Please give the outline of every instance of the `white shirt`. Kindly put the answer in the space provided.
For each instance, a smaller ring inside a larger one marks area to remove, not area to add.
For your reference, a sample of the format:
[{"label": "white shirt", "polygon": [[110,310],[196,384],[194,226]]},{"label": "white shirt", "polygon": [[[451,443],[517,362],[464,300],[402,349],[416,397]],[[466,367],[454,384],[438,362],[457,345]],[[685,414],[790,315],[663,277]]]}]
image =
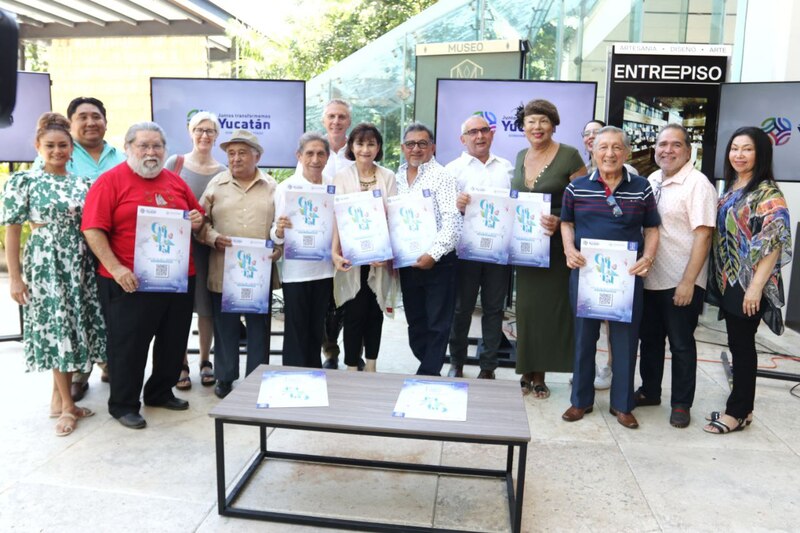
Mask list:
[{"label": "white shirt", "polygon": [[456,178],[457,192],[463,192],[469,187],[482,187],[510,189],[510,184],[513,177],[514,168],[510,161],[490,153],[485,165],[478,159],[466,152],[462,152],[461,156],[446,165],[445,169]]},{"label": "white shirt", "polygon": [[[691,251],[694,240],[693,230],[700,226],[714,227],[716,222],[717,193],[714,187],[704,174],[695,169],[691,160],[672,177],[663,179],[661,169],[648,176],[648,180],[654,192],[661,221],[659,228],[659,241],[654,263],[644,281],[644,288],[650,290],[664,290],[677,287],[680,282],[691,255]],[[698,274],[695,285],[705,289],[707,282],[707,257],[706,262]]]},{"label": "white shirt", "polygon": [[[333,278],[335,268],[332,261],[320,261],[294,260],[282,258],[279,263],[282,283],[300,282]],[[276,231],[278,217],[286,215],[286,189],[289,184],[311,184],[302,174],[302,170],[277,185],[274,195],[275,209],[274,221],[270,232],[270,238],[277,244],[282,244],[284,240],[277,237]]]},{"label": "white shirt", "polygon": [[453,251],[460,237],[463,222],[462,217],[456,206],[456,180],[433,156],[429,161],[420,165],[416,179],[409,185],[407,176],[408,164],[404,163],[399,167],[396,177],[398,194],[407,194],[414,191],[429,190],[433,199],[437,230],[437,234],[433,244],[427,252],[437,263],[442,256]]},{"label": "white shirt", "polygon": [[[354,162],[345,157],[346,145],[339,150],[339,151],[331,153],[324,168],[322,173],[323,177],[323,184],[328,185],[332,184],[334,177],[342,170],[354,164]],[[298,161],[295,174],[298,174],[302,176],[303,170],[302,164]]]}]

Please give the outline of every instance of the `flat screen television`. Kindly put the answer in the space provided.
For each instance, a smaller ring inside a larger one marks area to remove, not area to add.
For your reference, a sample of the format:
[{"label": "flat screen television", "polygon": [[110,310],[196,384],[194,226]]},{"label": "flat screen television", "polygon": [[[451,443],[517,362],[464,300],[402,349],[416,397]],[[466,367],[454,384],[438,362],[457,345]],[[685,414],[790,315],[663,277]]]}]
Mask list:
[{"label": "flat screen television", "polygon": [[17,81],[16,104],[11,116],[12,120],[10,127],[0,128],[0,161],[9,162],[33,162],[37,154],[34,144],[37,121],[42,114],[52,109],[50,75],[46,73],[17,72]]}]

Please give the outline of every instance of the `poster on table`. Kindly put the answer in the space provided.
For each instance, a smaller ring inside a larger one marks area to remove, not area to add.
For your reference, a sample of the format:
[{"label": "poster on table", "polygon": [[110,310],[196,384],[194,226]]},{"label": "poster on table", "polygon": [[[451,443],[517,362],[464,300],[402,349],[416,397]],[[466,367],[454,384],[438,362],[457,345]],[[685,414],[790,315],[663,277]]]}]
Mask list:
[{"label": "poster on table", "polygon": [[380,190],[375,190],[338,195],[334,196],[334,207],[342,254],[353,266],[363,265],[392,259],[392,253],[385,210]]},{"label": "poster on table", "polygon": [[635,282],[635,276],[628,272],[637,260],[637,242],[590,239],[583,238],[580,252],[586,260],[586,264],[579,271],[577,302],[577,317],[631,323],[632,312]]},{"label": "poster on table", "polygon": [[327,385],[325,373],[320,370],[311,370],[309,371],[267,371],[262,373],[262,380],[257,399],[257,408],[306,407],[325,407],[329,405],[328,400]]},{"label": "poster on table", "polygon": [[468,391],[468,383],[461,381],[428,381],[420,379],[405,379],[393,411],[393,416],[398,417],[435,420],[466,421],[467,417]]},{"label": "poster on table", "polygon": [[272,240],[231,237],[232,245],[225,249],[221,308],[222,312],[233,313],[244,313],[267,314],[269,310],[269,295],[271,286],[272,256],[274,249]]},{"label": "poster on table", "polygon": [[393,268],[402,268],[414,264],[420,256],[428,251],[432,245],[436,235],[437,229],[432,195],[428,189],[408,193],[387,198],[387,216],[394,261]]},{"label": "poster on table", "polygon": [[620,127],[630,136],[632,152],[629,162],[642,176],[648,176],[657,169],[653,156],[657,134],[662,127],[670,123],[680,124],[688,129],[695,166],[707,176],[713,176],[716,149],[715,144],[719,105],[720,84],[726,81],[731,49],[729,45],[707,45],[652,43],[617,43],[610,48],[609,55],[606,123]]},{"label": "poster on table", "polygon": [[471,187],[465,191],[470,195],[470,202],[466,207],[463,219],[463,230],[456,251],[460,259],[499,264],[508,264],[509,252],[512,231],[514,203],[510,195],[511,190],[485,187]]},{"label": "poster on table", "polygon": [[546,235],[541,224],[541,214],[551,214],[551,194],[511,191],[511,197],[517,200],[514,205],[513,222],[509,254],[509,263],[513,265],[548,268],[550,264],[550,236]]},{"label": "poster on table", "polygon": [[290,220],[293,227],[285,229],[284,253],[286,259],[316,261],[331,261],[331,247],[334,219],[333,201],[336,188],[332,185],[310,184],[287,184],[285,196],[286,215]]},{"label": "poster on table", "polygon": [[190,256],[191,224],[187,211],[165,208],[138,206],[137,213],[133,271],[139,282],[138,292],[152,292],[185,293],[188,289],[188,276]]}]

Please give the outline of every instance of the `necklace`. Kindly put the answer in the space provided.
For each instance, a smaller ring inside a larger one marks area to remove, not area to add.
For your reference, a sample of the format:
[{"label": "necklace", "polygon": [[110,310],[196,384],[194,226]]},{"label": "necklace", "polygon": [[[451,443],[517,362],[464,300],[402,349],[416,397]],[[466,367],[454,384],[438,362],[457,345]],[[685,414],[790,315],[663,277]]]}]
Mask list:
[{"label": "necklace", "polygon": [[[538,180],[544,173],[548,169],[549,165],[552,161],[549,156],[551,148],[555,147],[555,143],[551,143],[545,151],[540,159],[546,162],[532,180],[526,173],[524,181],[527,188],[533,190]],[[526,155],[526,163],[529,158],[533,163],[536,158],[535,156],[530,156],[531,152],[530,149]],[[527,166],[526,164],[526,168],[535,169],[535,165]]]},{"label": "necklace", "polygon": [[367,191],[371,189],[377,182],[377,178],[375,174],[370,177],[373,179],[362,179],[359,174],[359,179],[360,187],[362,191]]}]

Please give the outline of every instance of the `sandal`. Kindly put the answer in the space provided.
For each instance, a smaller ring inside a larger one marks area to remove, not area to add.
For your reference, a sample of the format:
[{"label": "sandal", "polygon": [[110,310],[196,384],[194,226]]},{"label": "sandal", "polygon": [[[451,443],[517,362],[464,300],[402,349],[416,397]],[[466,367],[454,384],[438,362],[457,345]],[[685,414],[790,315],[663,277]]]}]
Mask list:
[{"label": "sandal", "polygon": [[76,426],[76,421],[77,417],[71,413],[66,412],[61,414],[56,425],[55,432],[57,436],[61,437],[70,435],[74,430]]},{"label": "sandal", "polygon": [[550,390],[545,383],[538,383],[533,385],[533,391],[536,395],[534,397],[538,399],[546,399],[550,397]]},{"label": "sandal", "polygon": [[[704,418],[710,422],[716,421],[720,418],[723,413],[719,411],[712,411],[709,415]],[[750,412],[745,419],[745,426],[751,425],[753,418],[753,414],[754,413]]]},{"label": "sandal", "polygon": [[179,390],[184,391],[191,389],[192,386],[191,381],[189,374],[190,370],[187,364],[182,366],[181,374],[186,373],[180,377],[174,387]]},{"label": "sandal", "polygon": [[216,382],[213,371],[213,365],[211,362],[206,360],[207,361],[201,361],[200,366],[200,370],[201,384],[204,386],[213,386]]},{"label": "sandal", "polygon": [[532,382],[524,378],[522,378],[521,380],[520,378],[520,382],[521,390],[524,397],[534,391]]},{"label": "sandal", "polygon": [[726,434],[732,432],[743,430],[746,426],[745,419],[737,418],[736,421],[737,425],[733,427],[730,427],[719,419],[713,420],[707,425],[703,427],[703,431],[714,434]]}]

